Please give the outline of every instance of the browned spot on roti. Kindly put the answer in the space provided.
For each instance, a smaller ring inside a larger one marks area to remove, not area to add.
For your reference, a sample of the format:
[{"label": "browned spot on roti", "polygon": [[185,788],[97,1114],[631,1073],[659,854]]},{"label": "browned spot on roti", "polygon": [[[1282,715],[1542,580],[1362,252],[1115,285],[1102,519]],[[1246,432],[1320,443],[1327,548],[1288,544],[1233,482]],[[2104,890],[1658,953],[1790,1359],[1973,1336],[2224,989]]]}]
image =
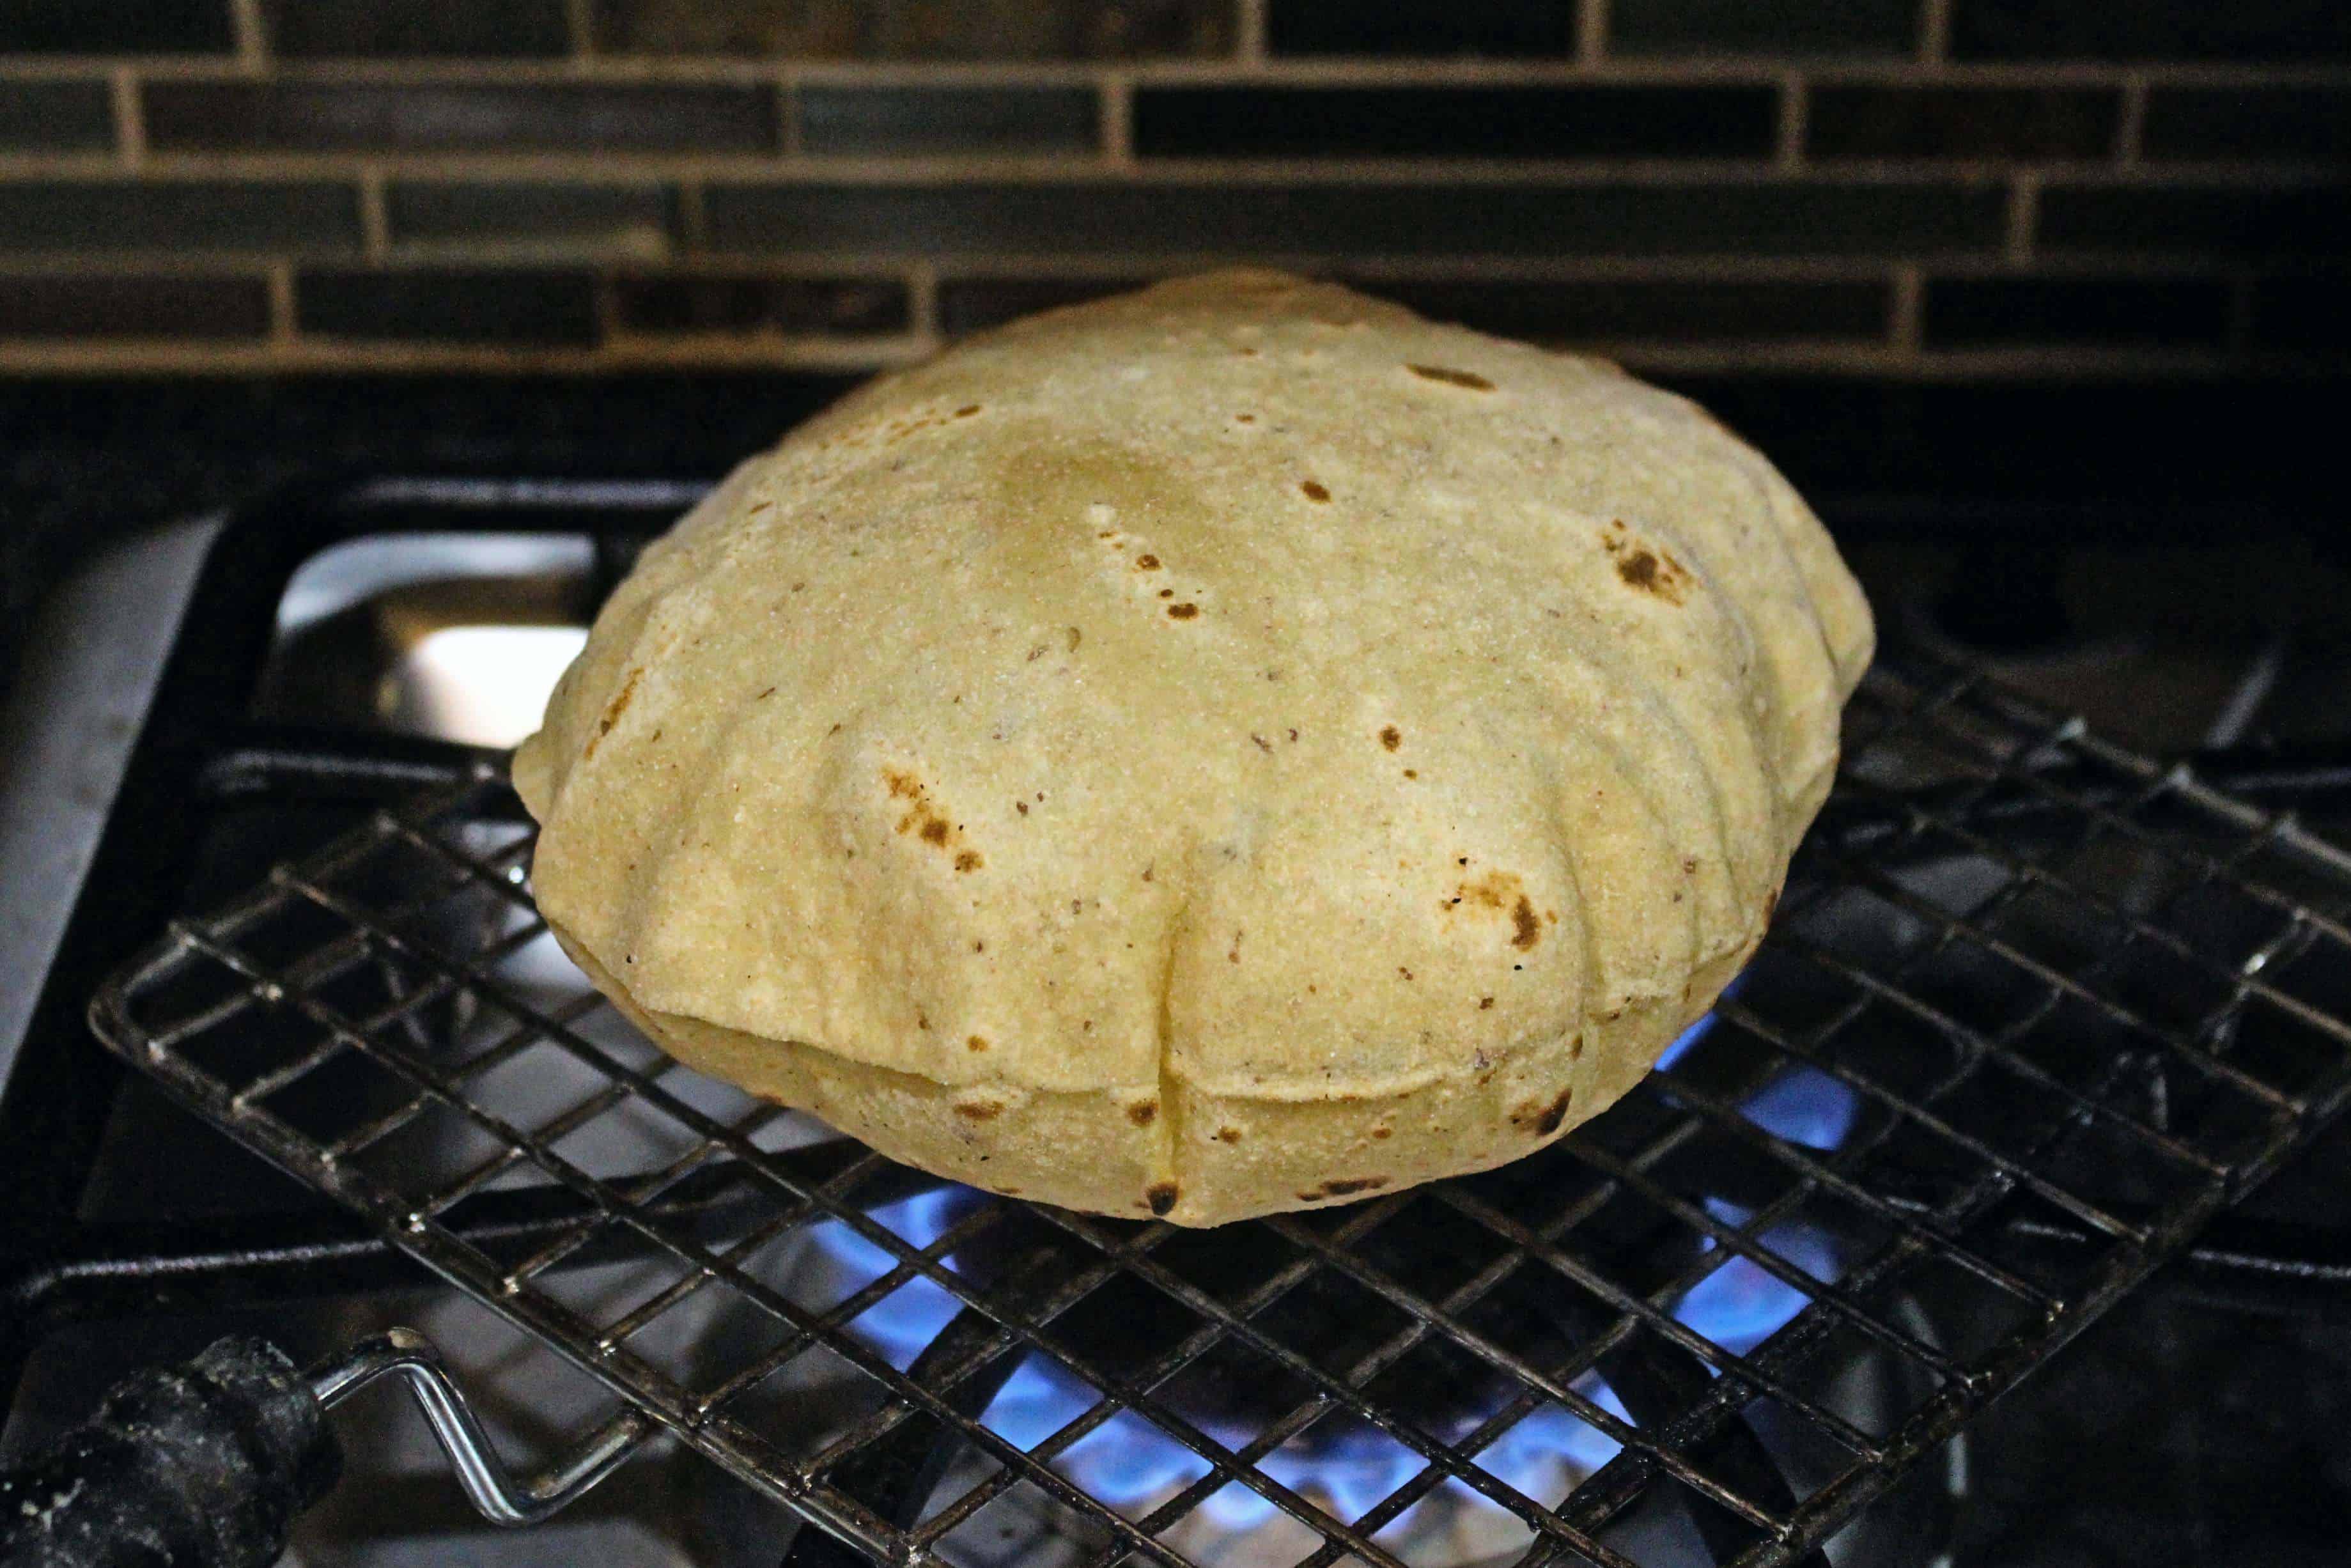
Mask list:
[{"label": "browned spot on roti", "polygon": [[1232,1125],[1226,1125],[1219,1128],[1216,1135],[1221,1141],[1230,1144],[1239,1142],[1242,1136],[1241,1129]]},{"label": "browned spot on roti", "polygon": [[1412,373],[1424,379],[1470,390],[1489,391],[1494,389],[1494,382],[1477,373],[1445,367],[1415,363],[1405,366]]},{"label": "browned spot on roti", "polygon": [[1385,1126],[1379,1126],[1373,1129],[1370,1135],[1374,1140],[1385,1141],[1393,1135],[1393,1129]]},{"label": "browned spot on roti", "polygon": [[982,405],[976,403],[962,406],[956,411],[954,417],[960,419],[970,417],[981,412]]},{"label": "browned spot on roti", "polygon": [[[915,833],[925,842],[946,851],[956,843],[960,829],[936,809],[921,781],[910,773],[885,768],[881,772],[889,798],[907,801],[908,807],[894,825],[898,834]],[[959,850],[952,859],[956,870],[965,872],[978,869],[984,862],[977,852],[967,848]]]},{"label": "browned spot on roti", "polygon": [[1383,727],[1378,733],[1378,738],[1385,749],[1394,752],[1400,747],[1402,737],[1396,727],[1391,725]]},{"label": "browned spot on roti", "polygon": [[632,700],[643,671],[641,667],[629,673],[618,693],[600,720],[596,735],[591,737],[582,757],[592,757],[601,740],[611,731]]},{"label": "browned spot on roti", "polygon": [[1147,1126],[1155,1121],[1158,1108],[1156,1101],[1141,1101],[1128,1106],[1126,1113],[1129,1120],[1137,1126]]},{"label": "browned spot on roti", "polygon": [[1566,1116],[1572,1103],[1573,1091],[1572,1087],[1562,1090],[1556,1097],[1549,1102],[1530,1102],[1512,1111],[1512,1124],[1529,1129],[1536,1136],[1546,1136],[1557,1131]]},{"label": "browned spot on roti", "polygon": [[984,1036],[973,1034],[967,1037],[967,1050],[975,1053],[986,1051],[989,1047],[989,1043]]},{"label": "browned spot on roti", "polygon": [[1677,606],[1685,601],[1693,579],[1687,570],[1667,549],[1637,542],[1625,535],[1621,519],[1601,533],[1601,541],[1606,550],[1616,559],[1616,570],[1621,580],[1628,586]]},{"label": "browned spot on roti", "polygon": [[1314,480],[1309,479],[1302,482],[1301,487],[1302,492],[1310,500],[1320,503],[1329,502],[1331,494],[1327,487]]},{"label": "browned spot on roti", "polygon": [[1314,1188],[1297,1193],[1299,1200],[1311,1202],[1377,1189],[1387,1185],[1388,1177],[1376,1176],[1353,1178],[1332,1178]]},{"label": "browned spot on roti", "polygon": [[778,688],[771,686],[759,693],[754,700],[763,700],[774,695]]},{"label": "browned spot on roti", "polygon": [[1493,1007],[1495,999],[1492,996],[1485,996],[1480,998],[1479,1004],[1479,1010],[1489,1010]]},{"label": "browned spot on roti", "polygon": [[992,1120],[1005,1109],[1001,1103],[990,1101],[960,1101],[956,1103],[954,1108],[956,1114],[969,1120],[977,1122]]},{"label": "browned spot on roti", "polygon": [[1148,571],[1160,570],[1161,564],[1160,559],[1154,554],[1146,553],[1138,557],[1134,564],[1137,570]]},{"label": "browned spot on roti", "polygon": [[1145,1197],[1151,1213],[1163,1217],[1173,1210],[1181,1194],[1175,1182],[1163,1182],[1153,1185],[1146,1189]]},{"label": "browned spot on roti", "polygon": [[1197,605],[1190,602],[1183,602],[1168,606],[1166,612],[1169,617],[1180,621],[1186,621],[1196,617],[1199,612]]},{"label": "browned spot on roti", "polygon": [[1529,900],[1522,894],[1517,901],[1512,911],[1514,932],[1511,946],[1520,950],[1531,950],[1540,939],[1541,925]]}]

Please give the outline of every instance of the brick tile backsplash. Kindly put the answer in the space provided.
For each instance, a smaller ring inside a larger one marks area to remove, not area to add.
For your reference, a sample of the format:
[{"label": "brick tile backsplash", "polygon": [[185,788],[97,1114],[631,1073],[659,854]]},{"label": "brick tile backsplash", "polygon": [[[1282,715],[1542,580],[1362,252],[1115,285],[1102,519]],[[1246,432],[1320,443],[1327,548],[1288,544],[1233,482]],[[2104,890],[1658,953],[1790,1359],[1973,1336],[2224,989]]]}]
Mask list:
[{"label": "brick tile backsplash", "polygon": [[2219,347],[2226,335],[2231,290],[2218,279],[2153,279],[2126,277],[2035,278],[1980,277],[1929,280],[1924,296],[1922,329],[1929,345],[1959,347],[2065,344]]},{"label": "brick tile backsplash", "polygon": [[1557,346],[1594,345],[1642,370],[1942,378],[2216,373],[2342,362],[2351,254],[2351,6],[2312,0],[0,0],[0,366],[10,370],[423,367],[885,366],[1008,318],[1226,259],[1272,261],[1355,282],[1436,316]]},{"label": "brick tile backsplash", "polygon": [[1612,44],[1624,54],[1689,57],[1721,55],[1827,56],[1898,56],[1915,48],[1922,8],[1907,0],[1608,0]]},{"label": "brick tile backsplash", "polygon": [[810,155],[1087,152],[1099,145],[1101,114],[1098,94],[1081,87],[843,87],[819,85],[802,89],[796,99],[799,148]]},{"label": "brick tile backsplash", "polygon": [[1600,84],[1553,88],[1177,88],[1140,89],[1134,96],[1134,146],[1138,155],[1163,157],[1449,156],[1457,158],[1762,157],[1773,148],[1778,96],[1771,88]]},{"label": "brick tile backsplash", "polygon": [[185,151],[581,152],[768,152],[778,145],[778,117],[772,88],[713,84],[591,85],[565,82],[489,83],[467,80],[336,83],[166,80],[147,89],[148,141],[157,149]]},{"label": "brick tile backsplash", "polygon": [[340,252],[358,250],[363,235],[357,188],[340,182],[193,180],[148,181],[40,180],[0,183],[0,252],[152,252],[169,257],[190,252]]},{"label": "brick tile backsplash", "polygon": [[2351,57],[2351,9],[2331,0],[1950,0],[1952,52],[1961,58],[1993,60],[2171,60],[2277,62]]},{"label": "brick tile backsplash", "polygon": [[2142,143],[2147,156],[2189,160],[2308,160],[2343,163],[2351,161],[2351,86],[2321,88],[2287,87],[2167,88],[2149,91]]},{"label": "brick tile backsplash", "polygon": [[2329,183],[2275,189],[2227,186],[2179,187],[2148,185],[2051,187],[2041,197],[2042,235],[2049,250],[2082,253],[2150,253],[2182,257],[2235,258],[2341,253],[2351,232],[2351,183]]},{"label": "brick tile backsplash", "polygon": [[585,270],[495,270],[305,271],[296,280],[297,321],[302,331],[322,338],[386,342],[434,341],[517,345],[584,345],[593,341],[597,329],[594,277]]},{"label": "brick tile backsplash", "polygon": [[1232,47],[1236,16],[1230,0],[592,0],[594,47],[615,54],[703,55],[887,60],[1092,60],[1223,55]]},{"label": "brick tile backsplash", "polygon": [[650,335],[757,335],[871,337],[904,332],[912,320],[908,290],[901,281],[886,278],[815,278],[726,273],[711,275],[624,274],[612,280],[615,318],[624,331]]},{"label": "brick tile backsplash", "polygon": [[222,0],[13,0],[0,10],[0,54],[137,55],[230,52],[235,46],[232,11]]},{"label": "brick tile backsplash", "polygon": [[399,57],[502,58],[560,57],[569,50],[564,0],[496,0],[487,4],[458,5],[443,0],[263,0],[264,29],[273,52],[291,59],[382,57]]},{"label": "brick tile backsplash", "polygon": [[258,276],[151,277],[85,273],[0,277],[0,339],[67,340],[78,339],[246,340],[260,338],[269,328],[269,305],[266,281]]},{"label": "brick tile backsplash", "polygon": [[111,91],[103,81],[0,81],[0,152],[26,150],[82,150],[112,148],[117,135]]},{"label": "brick tile backsplash", "polygon": [[390,239],[393,242],[533,242],[660,255],[674,242],[677,232],[676,193],[660,183],[465,182],[440,180],[392,181],[385,194]]},{"label": "brick tile backsplash", "polygon": [[1082,183],[824,184],[712,183],[704,198],[712,245],[724,251],[785,249],[924,257],[967,252],[1311,257],[1329,262],[1372,250],[1412,256],[1876,256],[1920,251],[1991,251],[2001,236],[2005,197],[1992,187],[1925,182],[1613,184],[1447,182],[1417,185],[1161,183],[1146,186],[1092,181]]},{"label": "brick tile backsplash", "polygon": [[1882,335],[1889,319],[1890,289],[1876,282],[1801,281],[1733,282],[1653,279],[1598,279],[1565,286],[1557,283],[1435,281],[1395,283],[1365,279],[1367,286],[1435,319],[1458,322],[1482,330],[1556,345],[1589,344],[1865,340]]},{"label": "brick tile backsplash", "polygon": [[1576,31],[1576,0],[1395,0],[1370,5],[1332,5],[1332,0],[1267,0],[1267,45],[1273,54],[1297,57],[1362,56],[1419,57],[1478,57],[1522,59],[1565,57],[1573,51]]},{"label": "brick tile backsplash", "polygon": [[1837,85],[1815,89],[1810,102],[1807,152],[1819,158],[2057,160],[2096,159],[2114,153],[2123,96],[2117,88],[1930,88]]}]

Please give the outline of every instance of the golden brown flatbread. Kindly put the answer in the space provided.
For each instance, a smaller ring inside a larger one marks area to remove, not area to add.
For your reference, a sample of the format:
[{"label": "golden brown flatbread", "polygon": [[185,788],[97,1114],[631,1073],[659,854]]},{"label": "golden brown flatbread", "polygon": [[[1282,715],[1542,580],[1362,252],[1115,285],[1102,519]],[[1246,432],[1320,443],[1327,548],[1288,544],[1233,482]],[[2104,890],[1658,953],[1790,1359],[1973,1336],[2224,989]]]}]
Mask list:
[{"label": "golden brown flatbread", "polygon": [[1509,1161],[1604,1108],[1638,1079],[1751,953],[1836,759],[1839,710],[1872,653],[1869,611],[1820,525],[1772,466],[1694,405],[1596,362],[1442,326],[1344,289],[1261,272],[1220,272],[1025,320],[863,389],[740,469],[653,549],[611,599],[514,771],[542,831],[534,873],[541,909],[592,978],[684,1062],[818,1114],[893,1157],[977,1186],[1071,1207],[1197,1225],[1322,1204]]}]

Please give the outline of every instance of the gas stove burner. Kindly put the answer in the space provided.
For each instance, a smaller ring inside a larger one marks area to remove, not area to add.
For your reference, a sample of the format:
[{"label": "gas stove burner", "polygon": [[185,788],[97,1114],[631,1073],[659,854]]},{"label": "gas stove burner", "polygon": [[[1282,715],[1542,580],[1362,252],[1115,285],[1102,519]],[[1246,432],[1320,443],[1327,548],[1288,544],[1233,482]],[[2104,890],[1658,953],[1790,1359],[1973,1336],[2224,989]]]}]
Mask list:
[{"label": "gas stove burner", "polygon": [[[487,757],[446,743],[506,738],[538,696],[509,652],[572,638],[639,547],[696,487],[427,482],[294,498],[236,522],[191,600],[182,653],[157,629],[155,714],[25,1037],[5,1135],[45,1157],[16,1193],[26,1264],[14,1283],[20,1443],[85,1410],[113,1375],[230,1332],[283,1336],[300,1359],[327,1359],[400,1322],[426,1330],[517,1469],[634,1409],[664,1430],[575,1508],[521,1535],[475,1534],[440,1456],[394,1403],[367,1396],[339,1408],[353,1479],[305,1521],[294,1562],[793,1562],[1361,1563],[1460,1568],[1531,1561],[1666,1568],[1747,1561],[1920,1568],[1954,1548],[1993,1479],[2060,1469],[2105,1437],[2024,1446],[1972,1418],[2170,1257],[2231,1301],[2335,1277],[2255,1228],[2199,1251],[2190,1238],[2314,1133],[2351,1092],[2349,862],[2318,837],[2001,692],[1967,664],[1890,656],[1851,714],[1844,773],[1755,965],[1625,1102],[1550,1150],[1489,1174],[1207,1234],[1054,1214],[892,1167],[820,1126],[674,1068],[595,998],[545,934],[528,898],[528,831]],[[107,995],[110,1036],[156,1082],[364,1221],[341,1225],[137,1082],[119,1095],[81,1028],[84,1003],[138,940],[167,943]],[[2300,799],[2341,785],[2263,764],[2231,782]]]}]

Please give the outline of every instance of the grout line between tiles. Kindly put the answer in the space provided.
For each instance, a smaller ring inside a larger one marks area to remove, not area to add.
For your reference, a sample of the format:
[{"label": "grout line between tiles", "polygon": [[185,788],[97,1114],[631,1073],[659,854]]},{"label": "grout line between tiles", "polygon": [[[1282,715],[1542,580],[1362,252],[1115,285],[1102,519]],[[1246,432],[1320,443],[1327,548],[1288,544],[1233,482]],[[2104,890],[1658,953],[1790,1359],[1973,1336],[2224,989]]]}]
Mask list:
[{"label": "grout line between tiles", "polygon": [[1922,0],[1920,15],[1917,57],[1922,63],[1938,64],[1949,58],[1952,0]]},{"label": "grout line between tiles", "polygon": [[2042,176],[2036,170],[2018,170],[2011,183],[2005,217],[2004,255],[2009,263],[2020,266],[2028,264],[2033,256]]},{"label": "grout line between tiles", "polygon": [[1609,26],[1609,0],[1582,0],[1575,12],[1575,60],[1585,66],[1596,65],[1606,57]]},{"label": "grout line between tiles", "polygon": [[267,69],[269,48],[266,25],[261,0],[229,0],[237,61],[245,74],[256,74]]},{"label": "grout line between tiles", "polygon": [[1907,262],[1897,265],[1892,271],[1889,326],[1889,340],[1895,350],[1914,356],[1921,348],[1924,284],[1922,268],[1916,263]]},{"label": "grout line between tiles", "polygon": [[1792,171],[1802,163],[1806,124],[1809,114],[1809,88],[1806,78],[1799,73],[1790,73],[1782,81],[1778,105],[1775,155],[1780,167]]},{"label": "grout line between tiles", "polygon": [[371,261],[381,262],[391,255],[392,240],[386,174],[381,167],[371,165],[361,168],[359,176],[360,212],[364,256]]},{"label": "grout line between tiles", "polygon": [[295,340],[298,329],[296,293],[295,264],[290,260],[277,257],[268,264],[266,273],[268,301],[268,337],[273,342],[290,343]]},{"label": "grout line between tiles", "polygon": [[1124,169],[1134,164],[1132,81],[1125,72],[1113,70],[1103,74],[1099,85],[1098,108],[1099,117],[1098,136],[1102,158],[1110,167]]},{"label": "grout line between tiles", "polygon": [[1236,57],[1244,65],[1262,64],[1268,54],[1268,0],[1238,0],[1236,17]]},{"label": "grout line between tiles", "polygon": [[2126,166],[2137,165],[2142,157],[2145,122],[2148,94],[2148,84],[2144,72],[2133,70],[2124,78],[2116,137],[2116,153],[2118,163]]},{"label": "grout line between tiles", "polygon": [[135,69],[125,66],[110,73],[110,89],[118,157],[125,166],[135,168],[142,162],[147,152],[139,78]]}]

